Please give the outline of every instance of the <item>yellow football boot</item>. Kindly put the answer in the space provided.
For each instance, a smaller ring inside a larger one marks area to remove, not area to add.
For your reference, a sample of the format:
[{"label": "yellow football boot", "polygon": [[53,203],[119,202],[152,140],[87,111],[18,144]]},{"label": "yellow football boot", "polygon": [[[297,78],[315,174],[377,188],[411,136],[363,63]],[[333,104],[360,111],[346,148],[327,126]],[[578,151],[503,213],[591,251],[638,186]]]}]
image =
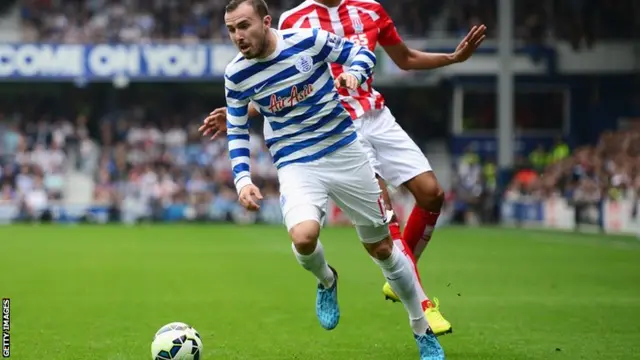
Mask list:
[{"label": "yellow football boot", "polygon": [[387,282],[386,282],[383,287],[383,293],[385,297],[385,300],[390,300],[393,302],[400,302],[399,298],[392,289],[389,283]]},{"label": "yellow football boot", "polygon": [[[434,334],[437,336],[448,334],[453,332],[451,323],[445,319],[439,310],[439,300],[435,297],[430,307],[425,310],[425,316]],[[383,293],[386,300],[390,300],[393,302],[400,302],[400,300],[391,287],[389,283],[385,283],[383,287]]]},{"label": "yellow football boot", "polygon": [[425,315],[428,322],[434,334],[437,336],[448,334],[453,332],[451,323],[445,319],[439,310],[439,300],[434,297],[432,306],[431,306],[425,310]]}]

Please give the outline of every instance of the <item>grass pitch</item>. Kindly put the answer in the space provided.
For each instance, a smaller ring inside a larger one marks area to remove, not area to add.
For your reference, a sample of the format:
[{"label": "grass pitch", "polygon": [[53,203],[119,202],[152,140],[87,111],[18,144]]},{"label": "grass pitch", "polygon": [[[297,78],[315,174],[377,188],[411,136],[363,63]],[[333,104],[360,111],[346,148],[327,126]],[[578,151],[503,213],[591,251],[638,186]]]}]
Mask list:
[{"label": "grass pitch", "polygon": [[[151,337],[161,325],[175,320],[190,323],[201,333],[204,343],[203,360],[215,359],[288,360],[347,360],[418,359],[403,306],[384,301],[381,292],[383,276],[361,247],[352,229],[326,229],[321,236],[330,262],[340,273],[341,324],[332,332],[321,330],[314,313],[315,286],[314,277],[300,268],[292,255],[285,230],[279,227],[203,226],[174,226],[108,227],[12,226],[0,228],[0,297],[11,297],[11,359],[30,360],[133,360],[150,359]],[[448,359],[524,359],[640,359],[640,241],[630,238],[517,230],[451,228],[438,230],[419,265],[428,294],[440,298],[443,313],[454,325],[454,334],[440,338]]]}]

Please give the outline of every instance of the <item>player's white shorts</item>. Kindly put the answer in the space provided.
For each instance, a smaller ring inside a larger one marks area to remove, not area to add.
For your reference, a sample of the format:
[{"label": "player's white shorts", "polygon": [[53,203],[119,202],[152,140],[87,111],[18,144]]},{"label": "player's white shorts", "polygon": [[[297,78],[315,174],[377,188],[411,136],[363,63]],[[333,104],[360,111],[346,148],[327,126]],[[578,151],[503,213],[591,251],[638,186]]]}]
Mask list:
[{"label": "player's white shorts", "polygon": [[333,200],[351,220],[356,227],[362,241],[366,243],[374,243],[385,239],[388,235],[388,228],[386,222],[385,208],[381,198],[381,192],[373,170],[359,140],[352,143],[314,162],[288,165],[278,170],[278,175],[281,196],[280,201],[284,222],[289,231],[296,225],[304,221],[313,220],[322,225],[329,197]]},{"label": "player's white shorts", "polygon": [[360,141],[365,149],[370,162],[375,172],[379,175],[388,183],[397,188],[418,175],[432,170],[429,162],[421,150],[396,121],[389,109],[385,107],[384,109],[370,111],[354,121]]}]

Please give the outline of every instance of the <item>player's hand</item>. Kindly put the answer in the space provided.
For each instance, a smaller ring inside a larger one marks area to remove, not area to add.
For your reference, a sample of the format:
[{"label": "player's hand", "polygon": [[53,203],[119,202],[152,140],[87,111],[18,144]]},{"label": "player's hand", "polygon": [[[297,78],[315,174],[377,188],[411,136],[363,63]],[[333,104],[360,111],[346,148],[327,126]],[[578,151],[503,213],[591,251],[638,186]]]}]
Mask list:
[{"label": "player's hand", "polygon": [[344,72],[338,76],[334,81],[335,87],[339,89],[342,88],[346,88],[351,90],[355,90],[359,88],[360,84],[359,85],[359,81],[355,75],[345,72]]},{"label": "player's hand", "polygon": [[457,47],[453,55],[453,59],[455,63],[463,62],[469,59],[485,39],[486,37],[486,29],[487,29],[485,25],[478,26],[474,26],[460,43]]},{"label": "player's hand", "polygon": [[198,130],[202,133],[202,136],[206,136],[211,135],[211,141],[223,133],[226,133],[227,129],[226,124],[226,107],[216,109],[210,113],[208,117],[204,119],[203,124]]},{"label": "player's hand", "polygon": [[259,189],[254,184],[250,184],[243,187],[240,192],[239,197],[239,201],[241,205],[245,208],[250,211],[256,211],[260,209],[260,205],[257,203],[263,199],[263,197]]}]

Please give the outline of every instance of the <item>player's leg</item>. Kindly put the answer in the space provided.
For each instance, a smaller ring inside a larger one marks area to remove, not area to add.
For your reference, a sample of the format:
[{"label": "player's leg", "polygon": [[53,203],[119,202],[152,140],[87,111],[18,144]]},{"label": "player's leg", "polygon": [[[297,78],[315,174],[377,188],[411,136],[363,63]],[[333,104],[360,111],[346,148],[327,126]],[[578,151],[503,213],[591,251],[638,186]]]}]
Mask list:
[{"label": "player's leg", "polygon": [[[314,206],[296,206],[289,214],[286,218],[287,225],[292,243],[292,249],[298,261],[304,268],[312,273],[317,279],[319,284],[326,288],[332,287],[335,281],[335,277],[324,257],[324,252],[323,247],[319,240],[320,228],[320,223],[318,219],[321,217],[319,210]],[[292,226],[288,224],[296,224]]]},{"label": "player's leg", "polygon": [[[377,179],[384,203],[386,213],[388,217],[389,229],[391,237],[395,245],[399,247],[402,251],[411,261],[415,274],[418,279],[417,290],[425,310],[430,303],[429,299],[424,292],[419,274],[413,254],[410,248],[403,238],[397,218],[393,210],[391,199],[388,193],[386,183],[378,174]],[[366,131],[368,128],[362,124],[373,119],[359,119],[354,122],[358,135],[359,140],[364,150],[368,160],[375,173],[379,173],[380,164],[377,159],[377,155],[375,150],[367,140],[367,135]],[[383,293],[386,299],[396,302],[400,300],[391,287],[388,282],[383,287]]]},{"label": "player's leg", "polygon": [[432,171],[426,171],[412,178],[404,183],[405,187],[415,196],[416,203],[409,217],[403,234],[408,244],[413,250],[416,261],[421,257],[426,247],[431,239],[444,202],[444,192],[440,186],[434,172]]},{"label": "player's leg", "polygon": [[284,221],[292,241],[292,250],[297,260],[303,268],[312,273],[317,279],[316,315],[322,327],[328,330],[334,329],[338,325],[340,314],[337,298],[337,272],[328,265],[319,237],[323,215],[322,209],[324,209],[328,198],[327,191],[317,179],[314,174],[303,166],[290,165],[278,171],[281,197],[280,202]]},{"label": "player's leg", "polygon": [[380,189],[375,178],[374,172],[368,162],[360,144],[356,142],[330,157],[324,181],[328,183],[329,195],[349,217],[356,227],[357,233],[374,262],[378,265],[394,291],[400,298],[408,314],[412,331],[419,347],[422,360],[444,359],[444,353],[430,327],[424,313],[416,287],[418,280],[414,271],[414,267],[410,260],[391,239],[387,225],[386,213],[382,202]]},{"label": "player's leg", "polygon": [[[385,182],[379,175],[375,175],[381,191],[382,200],[383,200],[389,226],[390,235],[393,241],[411,261],[414,265],[416,261],[412,252],[403,238],[398,220],[392,206],[392,202]],[[416,275],[420,281],[420,278],[419,274],[416,269]]]},{"label": "player's leg", "polygon": [[[407,245],[411,247],[417,260],[426,242],[422,240],[430,237],[439,212],[426,210],[442,207],[443,194],[427,159],[417,146],[400,126],[396,122],[389,110],[385,109],[371,122],[366,130],[369,140],[376,151],[377,158],[380,163],[380,175],[390,184],[397,187],[404,185],[410,189],[416,199],[416,205],[407,223],[404,234]],[[434,298],[434,302],[428,302],[426,311],[427,317],[434,331],[438,335],[446,334],[452,331],[451,324],[440,314],[438,301]],[[416,228],[422,226],[421,236],[416,236]],[[424,237],[426,233],[429,237]]]},{"label": "player's leg", "polygon": [[[388,218],[390,235],[393,242],[403,253],[410,261],[417,279],[415,286],[422,305],[423,310],[426,311],[433,306],[433,304],[425,293],[416,262],[416,261],[411,250],[403,238],[400,229],[400,225],[391,205],[391,201],[386,184],[380,176],[376,176],[382,193],[382,197]],[[383,285],[383,293],[386,299],[395,302],[401,301],[388,282]]]},{"label": "player's leg", "polygon": [[444,193],[427,159],[419,148],[402,128],[398,125],[389,109],[385,108],[367,129],[368,140],[376,150],[377,158],[380,164],[380,175],[390,184],[397,187],[404,185],[414,196],[416,204],[408,219],[403,235],[406,242],[412,249],[415,259],[419,260],[432,235],[444,201]]},{"label": "player's leg", "polygon": [[422,360],[444,359],[444,353],[427,319],[426,314],[420,300],[419,292],[423,292],[420,288],[419,282],[414,272],[412,263],[393,242],[389,236],[381,241],[376,241],[379,229],[370,225],[356,225],[359,236],[369,254],[381,270],[393,292],[398,295],[409,316],[410,326],[417,342]]}]

